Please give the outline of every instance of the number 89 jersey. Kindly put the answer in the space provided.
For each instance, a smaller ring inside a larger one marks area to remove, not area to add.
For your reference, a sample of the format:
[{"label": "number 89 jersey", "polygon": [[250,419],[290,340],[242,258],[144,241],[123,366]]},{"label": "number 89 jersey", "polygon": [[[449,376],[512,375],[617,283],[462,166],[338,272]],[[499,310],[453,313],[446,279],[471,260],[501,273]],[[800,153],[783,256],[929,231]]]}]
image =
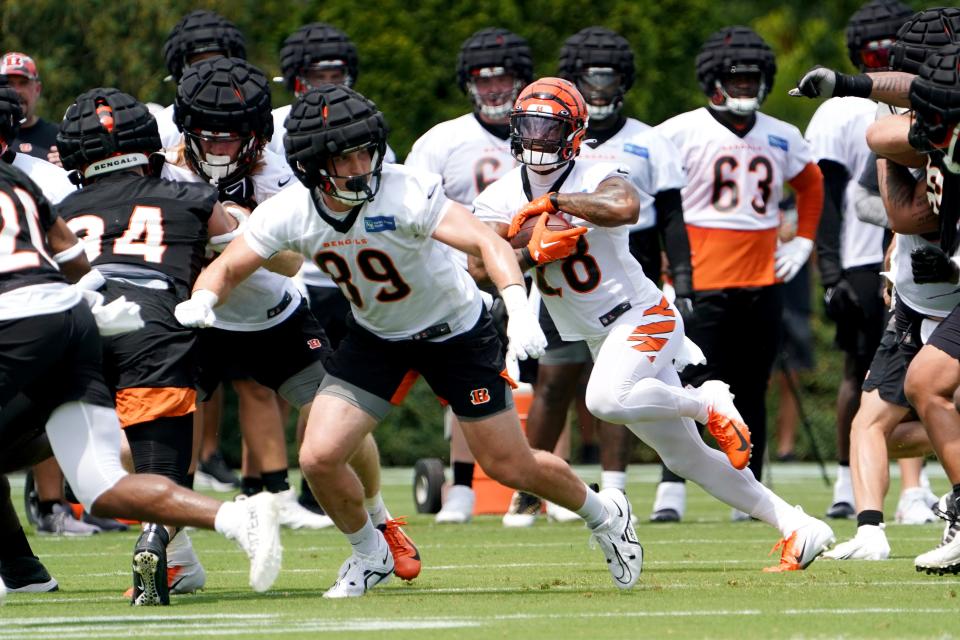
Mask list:
[{"label": "number 89 jersey", "polygon": [[[605,336],[614,319],[631,307],[648,307],[660,302],[663,294],[644,274],[642,268],[629,251],[629,226],[602,227],[568,214],[562,215],[575,226],[587,227],[589,231],[581,238],[577,252],[564,260],[553,262],[536,269],[536,282],[546,307],[564,341],[575,341]],[[518,167],[490,186],[474,201],[475,215],[484,222],[509,224],[514,213],[529,201],[523,187],[522,167]],[[577,161],[559,189],[561,193],[593,192],[604,180],[613,177],[631,178],[625,168],[614,164]],[[548,188],[538,188],[531,184],[531,195],[535,198],[547,192]],[[557,171],[553,177],[557,178],[562,171]]]},{"label": "number 89 jersey", "polygon": [[250,216],[244,238],[249,247],[265,260],[284,249],[296,251],[313,260],[339,287],[351,304],[354,317],[359,325],[385,340],[404,340],[416,337],[442,340],[468,331],[475,325],[480,315],[482,304],[477,286],[467,272],[450,259],[446,246],[431,237],[451,204],[442,189],[438,175],[397,165],[383,164],[380,188],[375,199],[344,214],[334,214],[326,210],[319,213],[308,190],[299,182],[261,203]]}]

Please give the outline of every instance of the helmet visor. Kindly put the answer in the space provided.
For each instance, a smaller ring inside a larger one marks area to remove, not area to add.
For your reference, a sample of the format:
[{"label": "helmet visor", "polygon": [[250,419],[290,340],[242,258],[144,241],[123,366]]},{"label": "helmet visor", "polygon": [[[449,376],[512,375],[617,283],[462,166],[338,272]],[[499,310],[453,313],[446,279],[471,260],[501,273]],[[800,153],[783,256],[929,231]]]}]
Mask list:
[{"label": "helmet visor", "polygon": [[558,153],[566,140],[568,126],[566,122],[552,117],[531,113],[516,114],[511,118],[512,134],[521,141],[523,147],[529,150],[550,153]]},{"label": "helmet visor", "polygon": [[577,77],[577,86],[588,104],[599,105],[606,105],[612,103],[621,93],[622,76],[611,68],[603,68],[591,67]]},{"label": "helmet visor", "polygon": [[890,38],[886,39],[870,41],[863,46],[860,51],[860,55],[862,63],[865,69],[874,71],[890,69],[891,54],[894,41]]}]

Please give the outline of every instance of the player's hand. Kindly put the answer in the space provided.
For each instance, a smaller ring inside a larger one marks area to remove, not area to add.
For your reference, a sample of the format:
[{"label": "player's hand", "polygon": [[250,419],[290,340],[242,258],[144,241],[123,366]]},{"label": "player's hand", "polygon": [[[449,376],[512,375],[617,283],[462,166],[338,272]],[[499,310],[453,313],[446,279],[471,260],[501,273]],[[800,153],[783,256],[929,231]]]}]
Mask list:
[{"label": "player's hand", "polygon": [[674,290],[674,297],[673,304],[681,314],[686,324],[692,316],[694,307],[693,302],[693,296],[692,277],[690,272],[686,270],[679,270],[672,274],[671,282]]},{"label": "player's hand", "polygon": [[521,285],[509,285],[500,292],[508,314],[506,334],[509,342],[508,349],[515,354],[519,361],[529,358],[539,358],[545,351],[547,340],[540,326],[538,318],[528,306],[525,288]]},{"label": "player's hand", "polygon": [[507,236],[509,238],[513,238],[518,232],[528,218],[545,213],[555,213],[559,210],[556,205],[556,192],[551,192],[533,200],[519,209],[511,221]]},{"label": "player's hand", "polygon": [[914,281],[918,284],[927,284],[948,282],[957,283],[960,276],[960,267],[943,252],[938,246],[926,245],[914,249],[911,254],[911,263]]},{"label": "player's hand", "polygon": [[856,293],[849,281],[845,279],[842,279],[835,284],[826,288],[824,294],[825,311],[828,318],[836,322],[841,322],[843,318],[849,318],[853,313],[860,314],[860,303]]},{"label": "player's hand", "polygon": [[119,335],[142,329],[145,325],[140,313],[140,306],[136,303],[127,301],[123,295],[105,305],[99,305],[91,308],[101,336],[112,336]]},{"label": "player's hand", "polygon": [[62,164],[59,149],[54,145],[50,147],[47,156],[47,161],[58,166],[62,168]]},{"label": "player's hand", "polygon": [[176,305],[174,312],[175,317],[180,324],[186,327],[197,328],[206,328],[212,326],[216,318],[213,308],[218,301],[218,296],[209,290],[200,289],[195,291],[190,299]]},{"label": "player's hand", "polygon": [[568,257],[576,251],[578,238],[589,230],[585,227],[576,227],[559,231],[554,231],[547,228],[549,213],[543,213],[536,225],[527,246],[530,255],[537,265],[541,265]]},{"label": "player's hand", "polygon": [[800,270],[807,262],[813,247],[813,240],[798,236],[788,242],[779,245],[775,254],[775,272],[776,278],[784,282],[788,282],[793,279]]},{"label": "player's hand", "polygon": [[813,98],[822,97],[829,98],[834,96],[837,82],[837,72],[830,69],[818,65],[807,71],[798,83],[796,88],[789,90],[788,95],[795,97],[804,97]]}]

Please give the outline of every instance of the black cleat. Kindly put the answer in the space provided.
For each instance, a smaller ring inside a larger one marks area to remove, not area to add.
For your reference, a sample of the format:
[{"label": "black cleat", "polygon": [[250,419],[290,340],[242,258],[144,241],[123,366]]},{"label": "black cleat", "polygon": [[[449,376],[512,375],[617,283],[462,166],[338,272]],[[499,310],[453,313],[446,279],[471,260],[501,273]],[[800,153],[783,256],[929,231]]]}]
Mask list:
[{"label": "black cleat", "polygon": [[855,517],[856,513],[855,509],[849,502],[841,501],[831,505],[826,512],[826,517],[833,519],[851,519]]},{"label": "black cleat", "polygon": [[144,529],[135,546],[132,565],[133,573],[133,591],[131,599],[131,606],[154,606],[170,604],[167,576],[166,549],[170,537],[162,525],[148,524]]},{"label": "black cleat", "polygon": [[649,518],[651,522],[667,523],[680,522],[681,518],[677,510],[669,508],[665,508],[654,511]]},{"label": "black cleat", "polygon": [[37,558],[30,556],[24,556],[0,561],[0,576],[8,592],[33,593],[53,592],[59,589],[57,581],[53,578]]}]

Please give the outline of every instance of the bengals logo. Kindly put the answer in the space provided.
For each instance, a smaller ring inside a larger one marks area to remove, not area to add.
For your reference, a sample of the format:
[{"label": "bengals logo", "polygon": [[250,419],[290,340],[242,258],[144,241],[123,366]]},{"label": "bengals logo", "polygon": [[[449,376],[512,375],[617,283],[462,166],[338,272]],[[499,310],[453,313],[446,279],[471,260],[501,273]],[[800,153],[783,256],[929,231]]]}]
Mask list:
[{"label": "bengals logo", "polygon": [[312,350],[321,348],[322,344],[320,340],[315,338],[307,340],[307,346]]},{"label": "bengals logo", "polygon": [[489,392],[487,388],[479,388],[471,391],[470,395],[471,403],[474,405],[478,405],[488,403],[490,400],[490,396]]}]

